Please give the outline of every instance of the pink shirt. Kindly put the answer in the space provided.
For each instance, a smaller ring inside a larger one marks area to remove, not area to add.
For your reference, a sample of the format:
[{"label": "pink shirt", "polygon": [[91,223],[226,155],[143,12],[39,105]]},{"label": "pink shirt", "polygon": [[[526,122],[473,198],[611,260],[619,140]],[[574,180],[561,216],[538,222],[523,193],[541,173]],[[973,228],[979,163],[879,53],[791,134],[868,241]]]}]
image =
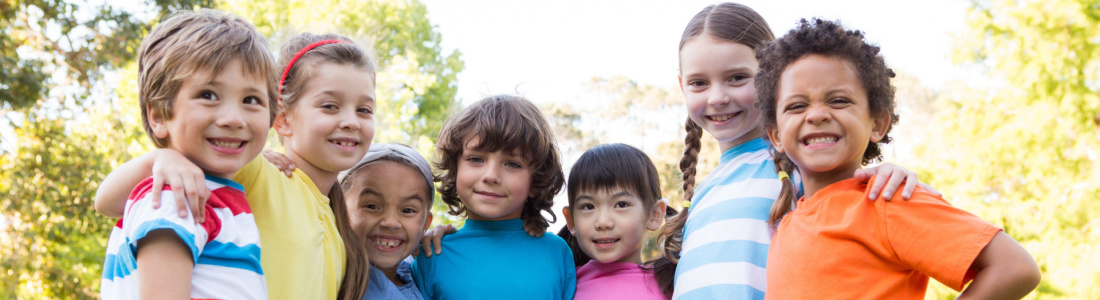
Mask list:
[{"label": "pink shirt", "polygon": [[637,264],[627,262],[607,263],[602,263],[592,260],[577,269],[577,286],[574,300],[593,299],[667,299],[661,292],[656,280],[653,276],[652,270],[643,268]]}]

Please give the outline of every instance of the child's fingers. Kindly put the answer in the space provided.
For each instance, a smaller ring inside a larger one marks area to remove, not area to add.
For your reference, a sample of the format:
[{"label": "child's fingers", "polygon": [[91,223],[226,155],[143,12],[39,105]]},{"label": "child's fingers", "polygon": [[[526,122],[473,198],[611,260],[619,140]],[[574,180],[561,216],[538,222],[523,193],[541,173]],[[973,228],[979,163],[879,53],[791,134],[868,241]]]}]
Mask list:
[{"label": "child's fingers", "polygon": [[[177,208],[181,211],[181,218],[185,217],[188,209],[187,204],[191,201],[197,201],[199,196],[197,191],[199,187],[191,180],[187,180],[190,179],[185,177],[180,179],[183,182],[177,183],[169,183],[174,187],[183,187],[183,193],[186,197],[183,199],[176,199]],[[197,223],[199,220],[197,214],[192,213]]]},{"label": "child's fingers", "polygon": [[[433,236],[435,233],[436,229],[433,228],[426,231],[420,242],[425,257],[431,257],[433,254],[433,248],[432,246]],[[419,251],[420,249],[416,250]]]},{"label": "child's fingers", "polygon": [[154,177],[153,182],[151,193],[152,195],[152,206],[155,210],[160,207],[160,196],[163,189],[164,182],[162,178],[158,177]]},{"label": "child's fingers", "polygon": [[941,192],[935,189],[931,186],[927,184],[922,182],[920,182],[916,183],[924,189],[929,193],[939,197],[943,195]]},{"label": "child's fingers", "polygon": [[262,154],[264,158],[274,165],[287,176],[291,178],[292,173],[295,168],[292,161],[287,157],[280,153],[269,150],[263,150]]},{"label": "child's fingers", "polygon": [[906,177],[904,185],[901,196],[905,200],[909,200],[912,196],[914,190],[916,186],[919,181],[915,172],[907,172],[908,176]]},{"label": "child's fingers", "polygon": [[893,170],[891,174],[888,175],[889,179],[883,187],[881,195],[880,195],[883,200],[890,201],[895,193],[898,189],[904,183],[906,175],[905,171],[901,170]]},{"label": "child's fingers", "polygon": [[205,183],[205,179],[197,186],[196,191],[197,197],[193,201],[189,200],[191,205],[192,213],[195,217],[197,223],[205,223],[205,205],[209,199],[210,191],[206,188]]},{"label": "child's fingers", "polygon": [[[886,182],[882,180],[883,176],[879,176],[879,180],[876,180],[872,185],[868,195],[869,200],[873,201],[877,199],[882,189],[882,187]],[[868,169],[863,169],[857,170],[855,175],[861,181],[865,181],[870,180],[871,177],[878,172],[881,171],[881,167],[874,168]],[[860,174],[864,174],[861,179]]]}]

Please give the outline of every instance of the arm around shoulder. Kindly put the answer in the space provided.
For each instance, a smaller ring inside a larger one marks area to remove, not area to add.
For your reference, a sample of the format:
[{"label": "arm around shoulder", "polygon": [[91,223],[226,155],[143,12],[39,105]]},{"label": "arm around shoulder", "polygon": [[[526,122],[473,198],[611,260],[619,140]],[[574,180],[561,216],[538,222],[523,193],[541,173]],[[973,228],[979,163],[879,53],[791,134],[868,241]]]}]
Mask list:
[{"label": "arm around shoulder", "polygon": [[1017,242],[1011,236],[999,231],[983,249],[971,265],[970,270],[977,273],[969,287],[961,293],[958,299],[1019,299],[1025,296],[1037,287],[1041,279],[1041,274],[1033,257]]},{"label": "arm around shoulder", "polygon": [[121,165],[109,173],[100,183],[96,191],[94,198],[94,204],[96,211],[105,216],[115,218],[119,218],[123,216],[125,205],[129,192],[139,183],[144,179],[152,175],[151,169],[154,162],[155,150],[137,157]]}]

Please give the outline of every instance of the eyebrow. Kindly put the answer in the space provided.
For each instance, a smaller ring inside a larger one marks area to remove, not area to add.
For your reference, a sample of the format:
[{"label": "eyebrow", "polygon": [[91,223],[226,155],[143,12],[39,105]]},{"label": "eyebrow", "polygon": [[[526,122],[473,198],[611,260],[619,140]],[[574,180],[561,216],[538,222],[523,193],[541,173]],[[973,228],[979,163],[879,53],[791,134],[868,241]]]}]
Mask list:
[{"label": "eyebrow", "polygon": [[[419,193],[411,195],[402,198],[401,202],[406,202],[414,200],[418,200],[422,202],[428,202]],[[382,197],[383,195],[379,192],[373,189],[369,188],[363,188],[359,194],[360,197],[367,195],[372,195]]]},{"label": "eyebrow", "polygon": [[[219,81],[215,79],[210,81],[206,83],[206,85],[216,87],[225,87],[229,86],[229,84],[224,82]],[[254,85],[248,84],[243,85],[245,86],[246,93],[264,93],[259,89],[257,89]]]}]

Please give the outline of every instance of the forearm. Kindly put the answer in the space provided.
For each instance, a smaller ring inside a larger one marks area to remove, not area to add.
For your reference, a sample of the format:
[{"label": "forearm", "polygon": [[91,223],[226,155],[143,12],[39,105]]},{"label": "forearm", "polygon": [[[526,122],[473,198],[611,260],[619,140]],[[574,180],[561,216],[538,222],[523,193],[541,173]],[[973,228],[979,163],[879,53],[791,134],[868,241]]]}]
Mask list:
[{"label": "forearm", "polygon": [[133,159],[116,168],[103,179],[96,191],[94,198],[94,204],[96,211],[105,216],[113,218],[119,218],[123,215],[127,198],[131,190],[144,179],[152,175],[152,167],[155,160],[156,152],[162,149],[156,149]]},{"label": "forearm", "polygon": [[975,261],[974,266],[978,273],[969,286],[960,295],[958,299],[1019,299],[1025,296],[1038,286],[1041,276],[1037,264],[1026,250],[1007,234],[1000,231],[986,247]]}]

